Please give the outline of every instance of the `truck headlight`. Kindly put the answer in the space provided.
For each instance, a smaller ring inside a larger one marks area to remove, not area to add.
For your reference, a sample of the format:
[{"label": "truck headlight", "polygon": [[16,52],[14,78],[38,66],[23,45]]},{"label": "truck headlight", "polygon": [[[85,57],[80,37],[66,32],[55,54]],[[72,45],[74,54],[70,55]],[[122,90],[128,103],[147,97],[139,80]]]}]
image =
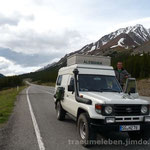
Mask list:
[{"label": "truck headlight", "polygon": [[113,110],[111,106],[106,106],[105,109],[104,109],[106,114],[109,115],[113,112]]},{"label": "truck headlight", "polygon": [[141,109],[141,113],[144,114],[148,113],[148,107],[146,106],[142,106]]}]

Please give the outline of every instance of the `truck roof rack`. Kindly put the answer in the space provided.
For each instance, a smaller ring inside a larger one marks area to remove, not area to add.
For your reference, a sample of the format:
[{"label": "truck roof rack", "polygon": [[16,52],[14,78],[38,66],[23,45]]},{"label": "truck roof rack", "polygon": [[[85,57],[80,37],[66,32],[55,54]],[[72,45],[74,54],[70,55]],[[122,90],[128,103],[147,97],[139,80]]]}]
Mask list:
[{"label": "truck roof rack", "polygon": [[68,56],[67,62],[67,66],[70,66],[76,64],[86,64],[90,65],[88,64],[95,65],[101,65],[110,66],[111,64],[111,57],[107,56],[108,57],[104,56],[100,56],[86,55],[76,54],[74,55],[73,55],[69,57]]}]

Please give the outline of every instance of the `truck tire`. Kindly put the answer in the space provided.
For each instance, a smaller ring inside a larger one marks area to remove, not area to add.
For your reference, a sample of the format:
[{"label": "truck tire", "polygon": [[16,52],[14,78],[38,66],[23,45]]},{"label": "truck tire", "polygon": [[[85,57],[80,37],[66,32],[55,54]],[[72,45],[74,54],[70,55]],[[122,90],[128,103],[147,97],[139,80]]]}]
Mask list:
[{"label": "truck tire", "polygon": [[78,119],[77,125],[78,135],[79,133],[79,138],[81,145],[84,145],[82,146],[87,147],[95,144],[97,135],[96,134],[92,128],[90,124],[90,119],[88,114],[87,113],[84,113],[80,114],[80,115]]},{"label": "truck tire", "polygon": [[62,108],[60,101],[58,101],[56,105],[56,109],[57,119],[61,121],[65,120],[66,111]]},{"label": "truck tire", "polygon": [[149,140],[150,138],[150,131],[142,131],[136,132],[132,131],[134,132],[128,132],[128,136],[129,134],[130,139],[135,140],[142,140],[140,139],[145,140]]}]

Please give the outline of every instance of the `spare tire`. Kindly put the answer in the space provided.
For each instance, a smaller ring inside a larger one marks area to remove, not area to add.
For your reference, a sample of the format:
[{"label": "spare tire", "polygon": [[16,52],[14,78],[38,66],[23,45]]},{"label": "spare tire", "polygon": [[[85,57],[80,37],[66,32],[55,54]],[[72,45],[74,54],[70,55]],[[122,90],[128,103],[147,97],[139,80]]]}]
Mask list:
[{"label": "spare tire", "polygon": [[56,100],[63,100],[64,98],[64,90],[65,92],[64,87],[58,87],[56,91],[55,98],[56,96]]}]

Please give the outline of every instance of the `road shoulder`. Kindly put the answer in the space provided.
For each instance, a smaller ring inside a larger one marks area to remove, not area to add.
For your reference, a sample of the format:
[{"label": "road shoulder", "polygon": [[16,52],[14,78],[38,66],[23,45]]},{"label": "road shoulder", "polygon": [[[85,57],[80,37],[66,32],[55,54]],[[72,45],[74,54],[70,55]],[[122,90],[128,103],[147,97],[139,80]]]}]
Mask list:
[{"label": "road shoulder", "polygon": [[17,97],[17,101],[16,99],[14,110],[8,122],[4,128],[0,129],[0,138],[1,136],[0,143],[0,149],[5,150],[16,150],[25,149],[36,150],[38,149],[35,135],[31,118],[29,111],[29,110],[26,97],[26,90],[25,88]]}]

